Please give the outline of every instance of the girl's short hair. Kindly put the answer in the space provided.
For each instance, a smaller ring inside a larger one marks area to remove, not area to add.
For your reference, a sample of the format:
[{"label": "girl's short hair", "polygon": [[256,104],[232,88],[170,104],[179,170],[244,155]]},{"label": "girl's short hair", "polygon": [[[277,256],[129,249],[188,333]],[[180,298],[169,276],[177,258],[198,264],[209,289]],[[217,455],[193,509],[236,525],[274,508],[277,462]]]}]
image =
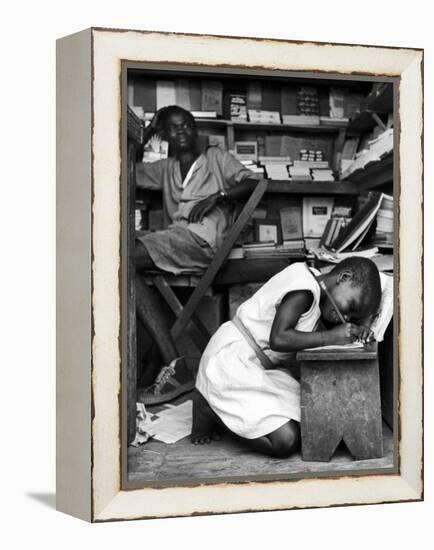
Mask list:
[{"label": "girl's short hair", "polygon": [[352,271],[352,284],[362,288],[364,309],[370,311],[366,315],[376,312],[380,304],[382,291],[381,286],[380,274],[376,265],[373,261],[367,258],[353,256],[343,260],[333,268],[332,273],[338,274],[344,271]]}]

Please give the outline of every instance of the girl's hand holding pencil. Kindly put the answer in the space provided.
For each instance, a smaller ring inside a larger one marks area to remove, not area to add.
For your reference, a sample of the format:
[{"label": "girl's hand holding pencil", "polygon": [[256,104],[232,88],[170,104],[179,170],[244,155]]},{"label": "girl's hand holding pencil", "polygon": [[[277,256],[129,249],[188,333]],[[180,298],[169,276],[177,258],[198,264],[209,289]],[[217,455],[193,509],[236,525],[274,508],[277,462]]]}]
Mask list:
[{"label": "girl's hand holding pencil", "polygon": [[347,344],[352,343],[358,340],[362,340],[361,336],[367,328],[351,323],[347,322],[338,325],[335,327],[327,331],[327,339],[330,345],[343,345]]}]

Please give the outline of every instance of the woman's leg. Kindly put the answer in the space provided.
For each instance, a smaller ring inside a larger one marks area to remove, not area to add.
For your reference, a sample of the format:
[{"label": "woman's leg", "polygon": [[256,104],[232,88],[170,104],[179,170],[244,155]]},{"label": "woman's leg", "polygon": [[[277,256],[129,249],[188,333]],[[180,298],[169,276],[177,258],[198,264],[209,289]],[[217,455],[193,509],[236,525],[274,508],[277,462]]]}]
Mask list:
[{"label": "woman's leg", "polygon": [[157,345],[166,364],[168,364],[179,355],[177,351],[164,317],[161,313],[161,308],[159,300],[152,289],[145,283],[140,275],[141,271],[157,269],[145,246],[140,241],[136,241],[136,250],[135,254],[136,270],[136,304],[137,310],[140,320],[149,332]]},{"label": "woman's leg", "polygon": [[264,436],[254,439],[243,439],[251,449],[262,454],[278,458],[287,458],[296,451],[299,445],[300,434],[299,423],[293,420],[291,420],[273,432]]}]

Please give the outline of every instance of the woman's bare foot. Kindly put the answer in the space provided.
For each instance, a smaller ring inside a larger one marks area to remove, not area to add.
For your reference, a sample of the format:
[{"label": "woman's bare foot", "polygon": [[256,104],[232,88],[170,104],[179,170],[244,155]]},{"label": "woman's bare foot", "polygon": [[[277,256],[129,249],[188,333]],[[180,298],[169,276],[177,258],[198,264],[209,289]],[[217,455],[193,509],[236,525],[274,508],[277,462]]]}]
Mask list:
[{"label": "woman's bare foot", "polygon": [[219,426],[219,421],[217,416],[211,409],[206,401],[196,389],[193,394],[193,421],[191,439],[192,444],[208,444],[214,441],[221,440],[222,436],[221,430]]}]

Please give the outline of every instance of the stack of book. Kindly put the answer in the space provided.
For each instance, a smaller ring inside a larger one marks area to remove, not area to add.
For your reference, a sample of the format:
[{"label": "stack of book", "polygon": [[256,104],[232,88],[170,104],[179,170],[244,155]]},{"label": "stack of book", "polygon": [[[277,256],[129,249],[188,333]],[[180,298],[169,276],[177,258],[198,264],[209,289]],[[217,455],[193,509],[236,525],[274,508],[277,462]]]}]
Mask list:
[{"label": "stack of book", "polygon": [[345,179],[356,172],[365,168],[370,164],[378,161],[393,151],[393,127],[381,133],[377,138],[368,142],[368,147],[358,153],[352,163],[348,165],[342,174],[342,178]]},{"label": "stack of book", "polygon": [[393,246],[393,197],[388,195],[384,195],[376,217],[376,230],[375,234],[372,238],[372,243],[380,247],[383,246]]},{"label": "stack of book", "polygon": [[280,112],[276,111],[269,111],[257,109],[248,109],[248,113],[249,121],[253,123],[262,124],[280,124],[281,122]]},{"label": "stack of book", "polygon": [[334,181],[335,179],[333,173],[333,171],[329,168],[313,168],[311,169],[312,179],[314,181]]},{"label": "stack of book", "polygon": [[290,161],[290,157],[282,157],[262,156],[258,158],[260,162],[265,168],[266,174],[269,179],[278,180],[289,180],[288,167]]},{"label": "stack of book", "polygon": [[309,161],[301,161],[295,160],[292,166],[289,167],[289,175],[291,180],[312,181],[311,172],[311,166]]},{"label": "stack of book", "polygon": [[257,161],[251,160],[240,160],[241,164],[243,164],[247,168],[253,172],[265,176],[265,170],[264,166],[259,165]]},{"label": "stack of book", "polygon": [[245,244],[243,245],[244,257],[247,259],[268,259],[290,258],[294,259],[299,258],[304,258],[305,251],[303,247],[304,245],[303,240],[301,243],[302,248],[294,248],[287,244],[278,245],[272,242],[264,242]]},{"label": "stack of book", "polygon": [[320,119],[319,115],[282,115],[283,124],[289,125],[310,127],[311,126],[318,126],[320,123]]},{"label": "stack of book", "polygon": [[[347,225],[342,229],[337,237],[333,241],[330,246],[337,252],[342,252],[348,249],[356,250],[365,238],[377,215],[384,200],[386,205],[385,210],[390,208],[392,198],[379,192],[369,192],[367,198],[360,209]],[[392,235],[390,232],[390,240]]]}]

